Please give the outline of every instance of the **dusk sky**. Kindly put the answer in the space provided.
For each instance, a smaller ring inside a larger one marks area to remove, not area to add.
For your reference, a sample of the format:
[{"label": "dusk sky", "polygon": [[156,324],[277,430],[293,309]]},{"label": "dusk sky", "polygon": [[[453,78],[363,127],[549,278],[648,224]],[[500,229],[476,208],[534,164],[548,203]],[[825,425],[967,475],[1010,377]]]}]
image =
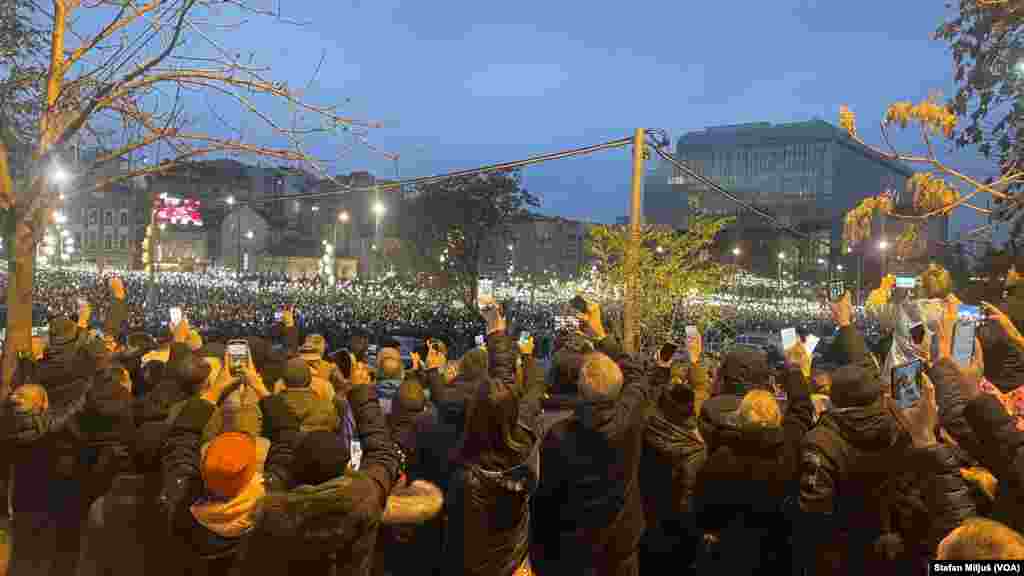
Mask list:
[{"label": "dusk sky", "polygon": [[[344,103],[354,116],[383,122],[385,127],[371,132],[369,141],[382,149],[401,154],[401,176],[420,176],[584,145],[628,135],[635,127],[667,128],[674,140],[684,132],[714,125],[759,121],[788,122],[820,118],[835,123],[842,103],[856,111],[860,131],[870,142],[880,142],[877,123],[890,101],[921,99],[933,90],[952,93],[952,63],[946,44],[929,38],[946,14],[943,0],[841,2],[805,0],[774,0],[770,2],[660,2],[642,3],[521,0],[513,4],[451,0],[439,3],[386,0],[295,0],[283,3],[283,16],[309,23],[300,27],[255,20],[233,36],[240,48],[255,50],[257,61],[273,67],[272,77],[297,85],[307,83],[323,51],[327,61],[307,96],[319,102]],[[526,187],[542,196],[544,213],[607,222],[626,213],[630,153],[625,149],[528,169],[525,174]],[[336,167],[339,172],[367,169],[385,177],[394,175],[394,164],[365,149],[355,149]],[[975,174],[989,174],[992,165],[969,153],[957,153],[951,160]],[[912,149],[917,140],[906,136],[896,140]]]}]

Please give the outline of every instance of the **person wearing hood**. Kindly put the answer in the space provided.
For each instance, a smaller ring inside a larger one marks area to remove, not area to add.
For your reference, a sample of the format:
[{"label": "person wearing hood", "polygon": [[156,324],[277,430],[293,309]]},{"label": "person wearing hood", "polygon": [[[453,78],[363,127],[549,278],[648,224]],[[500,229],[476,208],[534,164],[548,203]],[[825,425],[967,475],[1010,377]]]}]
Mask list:
[{"label": "person wearing hood", "polygon": [[[213,385],[186,403],[172,425],[162,449],[163,493],[161,497],[170,527],[172,552],[168,558],[183,561],[182,571],[212,575],[229,574],[239,559],[239,543],[255,527],[257,504],[270,490],[287,490],[293,477],[291,468],[298,436],[298,422],[280,397],[271,396],[250,363],[244,376],[260,394],[267,435],[272,443],[261,471],[259,446],[252,436],[239,432],[228,432],[219,435],[202,451],[201,442],[203,431],[220,402],[238,381],[229,370],[221,370]],[[225,365],[231,360],[225,356]]]},{"label": "person wearing hood", "polygon": [[461,567],[452,570],[452,574],[507,576],[532,573],[529,557],[531,498],[539,483],[540,446],[536,432],[520,419],[520,386],[516,379],[518,355],[515,342],[506,332],[506,320],[499,306],[482,304],[487,326],[487,348],[490,358],[489,378],[482,382],[468,410],[465,435],[460,452],[461,469],[452,480],[452,497],[455,501],[450,511],[449,560],[456,562],[461,551]]},{"label": "person wearing hood", "polygon": [[[664,565],[677,566],[683,569],[691,567],[695,559],[697,539],[690,502],[697,476],[707,457],[706,446],[697,428],[695,412],[695,390],[708,388],[707,375],[700,361],[690,361],[686,380],[667,386],[673,365],[655,354],[656,370],[650,381],[653,388],[666,388],[650,416],[644,438],[644,450],[640,468],[640,480],[648,526],[641,548],[640,569],[645,573]],[[699,336],[687,342],[690,359],[702,359],[702,344]]]},{"label": "person wearing hood", "polygon": [[542,476],[534,507],[538,573],[546,574],[582,574],[592,571],[599,575],[633,575],[638,573],[638,556],[641,537],[646,527],[639,481],[639,469],[650,404],[654,397],[642,361],[623,354],[617,342],[605,332],[599,305],[590,302],[587,313],[579,315],[582,329],[597,345],[599,352],[591,352],[583,358],[578,385],[579,397],[563,410],[543,417]]},{"label": "person wearing hood", "polygon": [[[909,433],[900,421],[899,412],[892,400],[883,395],[883,386],[877,363],[868,355],[865,343],[852,324],[852,308],[847,295],[837,303],[831,304],[833,319],[840,328],[840,338],[852,363],[833,372],[831,396],[833,409],[823,414],[815,427],[805,435],[800,448],[799,522],[796,549],[803,554],[818,555],[828,543],[838,544],[843,566],[852,574],[870,573],[873,561],[878,560],[873,548],[885,538],[892,538],[890,521],[891,479],[911,445]],[[800,562],[815,562],[818,558],[794,558]]]},{"label": "person wearing hood", "polygon": [[331,399],[321,397],[312,387],[313,372],[305,358],[297,357],[289,360],[286,365],[283,377],[275,386],[275,393],[281,396],[300,422],[300,432],[307,433],[317,430],[336,432],[340,429],[341,422],[336,405]]}]

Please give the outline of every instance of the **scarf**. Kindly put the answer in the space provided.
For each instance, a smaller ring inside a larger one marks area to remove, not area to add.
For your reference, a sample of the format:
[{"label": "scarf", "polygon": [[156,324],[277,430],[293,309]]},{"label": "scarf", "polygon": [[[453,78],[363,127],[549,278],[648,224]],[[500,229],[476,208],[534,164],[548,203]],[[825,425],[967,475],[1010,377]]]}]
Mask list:
[{"label": "scarf", "polygon": [[222,537],[229,538],[237,538],[251,531],[255,524],[253,514],[257,504],[266,494],[263,475],[257,472],[244,490],[232,499],[227,501],[222,500],[204,499],[192,505],[190,509],[195,520],[206,528]]}]

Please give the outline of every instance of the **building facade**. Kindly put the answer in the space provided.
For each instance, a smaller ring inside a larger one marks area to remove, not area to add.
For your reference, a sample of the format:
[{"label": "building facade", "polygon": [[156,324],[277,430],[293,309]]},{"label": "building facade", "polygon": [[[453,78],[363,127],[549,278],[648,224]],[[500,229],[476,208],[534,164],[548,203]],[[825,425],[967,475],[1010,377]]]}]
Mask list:
[{"label": "building facade", "polygon": [[552,277],[567,279],[575,277],[586,267],[588,260],[586,242],[590,224],[569,219],[536,216],[524,221],[512,224],[507,232],[488,239],[481,248],[480,272],[482,277],[501,280],[514,276],[541,278]]},{"label": "building facade", "polygon": [[[115,159],[95,166],[87,173],[80,173],[62,188],[63,202],[61,214],[67,220],[64,226],[70,233],[69,237],[73,239],[74,252],[69,257],[70,262],[78,264],[92,264],[100,268],[131,269],[140,246],[134,239],[141,228],[144,234],[145,225],[140,223],[137,217],[139,198],[145,191],[139,188],[140,181],[121,182],[103,186],[103,182],[129,170],[126,162]],[[79,165],[92,165],[102,151],[82,151]]]},{"label": "building facade", "polygon": [[[677,142],[676,157],[738,198],[775,218],[781,226],[794,228],[810,241],[781,231],[764,218],[740,207],[737,203],[669,165],[662,164],[648,175],[643,209],[647,222],[685,228],[695,214],[736,217],[736,222],[720,237],[719,253],[728,260],[738,248],[737,262],[767,276],[784,269],[796,276],[821,275],[836,270],[856,270],[853,258],[863,256],[869,265],[882,260],[882,254],[847,254],[842,243],[843,216],[863,199],[887,191],[903,191],[912,172],[907,166],[884,158],[850,138],[845,132],[822,120],[786,124],[761,123],[716,127],[685,134]],[[930,242],[946,241],[946,221],[928,227]],[[788,254],[783,266],[776,262],[779,253]]]}]

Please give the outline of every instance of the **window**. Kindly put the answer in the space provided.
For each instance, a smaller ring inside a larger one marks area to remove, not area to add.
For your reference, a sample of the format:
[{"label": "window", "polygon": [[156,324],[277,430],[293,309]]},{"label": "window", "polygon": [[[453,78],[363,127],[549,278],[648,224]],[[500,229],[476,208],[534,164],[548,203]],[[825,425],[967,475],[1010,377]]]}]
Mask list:
[{"label": "window", "polygon": [[109,233],[104,236],[104,249],[107,250],[111,250],[112,248],[112,237]]},{"label": "window", "polygon": [[123,226],[128,226],[128,215],[127,211],[122,211],[120,215],[120,225]]},{"label": "window", "polygon": [[94,227],[97,223],[98,213],[97,209],[93,208],[89,210],[89,225]]},{"label": "window", "polygon": [[122,251],[127,249],[127,235],[125,234],[121,234],[120,236],[119,247]]},{"label": "window", "polygon": [[109,211],[105,211],[104,216],[104,225],[107,226],[111,226],[113,222],[113,216],[112,212],[108,210]]}]

